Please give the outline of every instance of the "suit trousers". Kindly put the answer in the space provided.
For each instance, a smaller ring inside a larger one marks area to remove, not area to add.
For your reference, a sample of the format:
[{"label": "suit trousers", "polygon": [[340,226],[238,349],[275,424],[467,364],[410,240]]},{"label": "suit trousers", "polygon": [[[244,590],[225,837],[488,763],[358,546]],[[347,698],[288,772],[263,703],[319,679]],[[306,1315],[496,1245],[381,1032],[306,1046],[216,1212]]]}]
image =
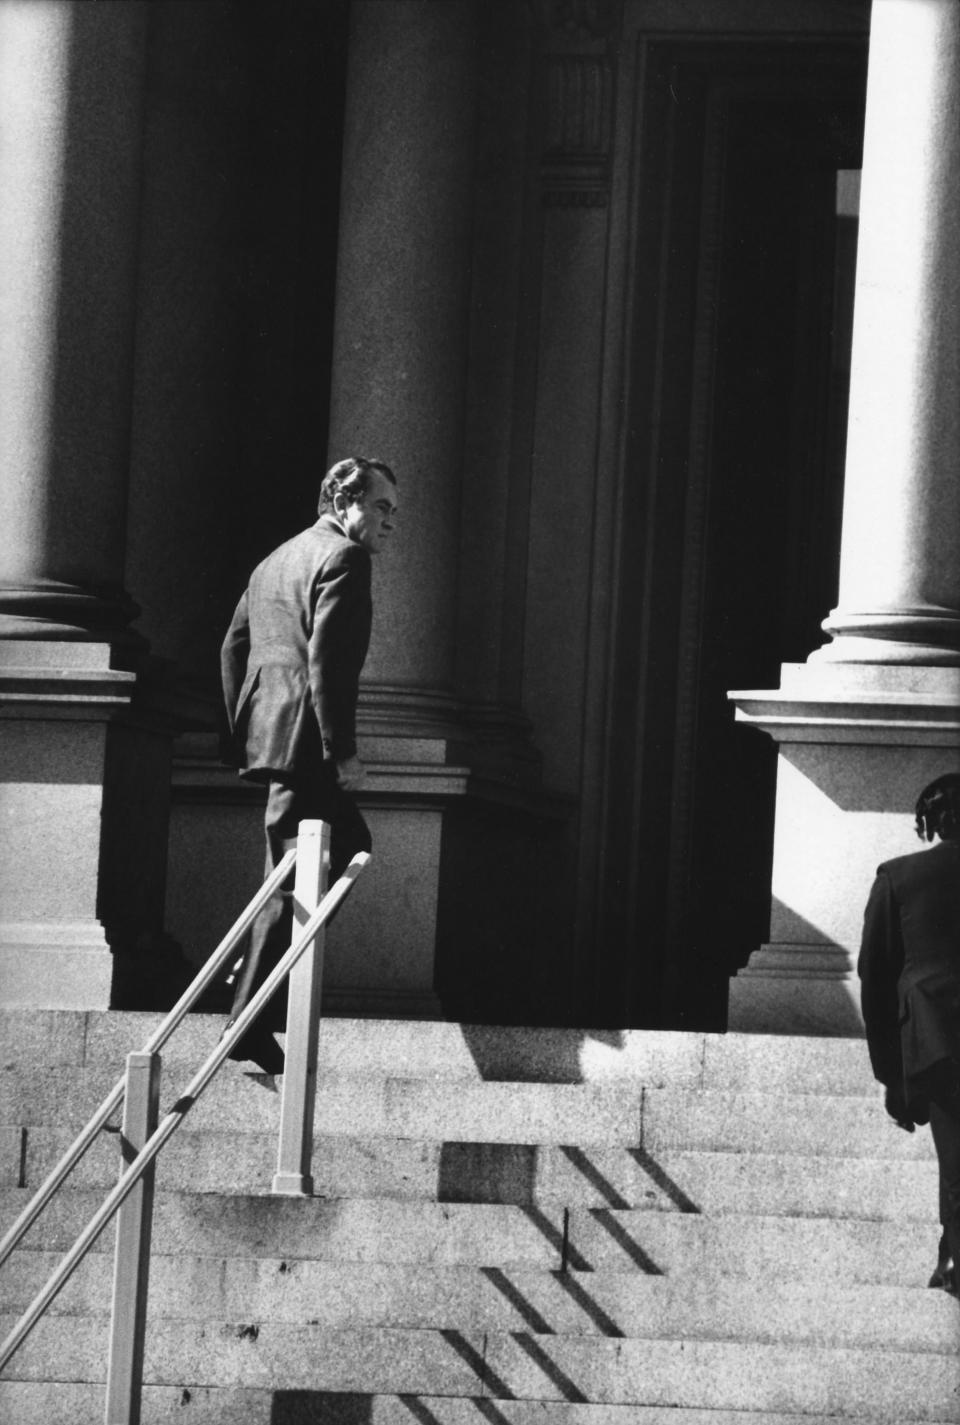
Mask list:
[{"label": "suit trousers", "polygon": [[[334,763],[320,762],[314,771],[270,779],[264,822],[266,846],[265,877],[275,868],[287,850],[295,845],[301,820],[325,820],[331,827],[330,884],[340,876],[355,854],[372,849],[371,834],[353,796],[339,786]],[[292,875],[288,884],[268,902],[254,924],[237,980],[230,1017],[235,1020],[290,946],[293,926]],[[287,986],[285,982],[262,1011],[257,1023],[269,1030],[283,1030],[286,1018]]]},{"label": "suit trousers", "polygon": [[938,1159],[939,1175],[940,1216],[946,1244],[955,1263],[960,1263],[960,1089],[956,1088],[940,1090],[930,1104],[930,1127]]}]

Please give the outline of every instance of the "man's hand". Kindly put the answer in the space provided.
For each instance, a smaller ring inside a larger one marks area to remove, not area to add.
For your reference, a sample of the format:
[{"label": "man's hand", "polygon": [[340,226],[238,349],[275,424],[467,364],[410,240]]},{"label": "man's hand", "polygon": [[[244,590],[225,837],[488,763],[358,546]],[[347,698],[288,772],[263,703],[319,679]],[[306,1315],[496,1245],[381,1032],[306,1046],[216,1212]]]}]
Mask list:
[{"label": "man's hand", "polygon": [[885,1087],[885,1108],[887,1113],[901,1129],[911,1133],[915,1131],[915,1125],[910,1117],[903,1088],[900,1084]]},{"label": "man's hand", "polygon": [[353,792],[359,789],[365,778],[365,768],[357,755],[343,760],[336,762],[337,780],[340,787],[349,792]]}]

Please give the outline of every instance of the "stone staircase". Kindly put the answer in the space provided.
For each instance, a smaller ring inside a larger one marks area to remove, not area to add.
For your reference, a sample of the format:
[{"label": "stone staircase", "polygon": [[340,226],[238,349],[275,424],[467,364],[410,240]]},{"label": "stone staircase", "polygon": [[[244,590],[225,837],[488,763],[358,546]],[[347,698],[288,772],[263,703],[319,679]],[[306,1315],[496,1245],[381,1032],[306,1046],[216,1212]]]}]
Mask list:
[{"label": "stone staircase", "polygon": [[[279,1101],[274,1082],[230,1063],[165,1152],[158,1174],[143,1421],[222,1425],[653,1425],[812,1425],[960,1421],[960,1309],[954,1299],[925,1287],[938,1247],[935,1162],[926,1130],[908,1137],[887,1121],[860,1041],[767,1037],[525,1030],[336,1019],[322,1025],[314,1199],[270,1198]],[[156,1022],[148,1015],[9,1011],[0,1017],[0,1209],[6,1226]],[[111,1228],[0,1379],[0,1420],[6,1425],[81,1425],[102,1420],[113,1232]],[[3,1334],[117,1177],[117,1136],[106,1134],[0,1276]],[[168,1105],[217,1037],[222,1020],[192,1016],[165,1055],[162,1106]]]}]

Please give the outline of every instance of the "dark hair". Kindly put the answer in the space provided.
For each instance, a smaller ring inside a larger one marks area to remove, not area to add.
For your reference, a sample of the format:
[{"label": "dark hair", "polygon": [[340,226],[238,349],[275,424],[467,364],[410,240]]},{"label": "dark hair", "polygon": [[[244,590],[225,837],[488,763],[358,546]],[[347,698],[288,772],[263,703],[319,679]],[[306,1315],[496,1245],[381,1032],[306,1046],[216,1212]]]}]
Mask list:
[{"label": "dark hair", "polygon": [[321,485],[318,509],[321,514],[332,509],[335,496],[341,492],[351,502],[360,500],[367,492],[371,483],[371,475],[378,472],[396,487],[396,479],[390,467],[381,461],[357,457],[348,457],[334,464],[326,474]]},{"label": "dark hair", "polygon": [[960,773],[948,773],[931,782],[921,793],[916,804],[916,828],[918,837],[931,842],[936,834],[943,839],[954,839],[960,836]]}]

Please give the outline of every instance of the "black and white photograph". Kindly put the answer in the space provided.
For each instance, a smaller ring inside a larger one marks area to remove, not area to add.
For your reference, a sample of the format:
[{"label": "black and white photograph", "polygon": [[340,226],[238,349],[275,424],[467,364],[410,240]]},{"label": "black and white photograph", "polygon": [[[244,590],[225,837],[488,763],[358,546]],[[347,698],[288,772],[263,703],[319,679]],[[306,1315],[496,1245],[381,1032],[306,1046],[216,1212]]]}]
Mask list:
[{"label": "black and white photograph", "polygon": [[0,0],[0,1423],[37,1425],[960,1425],[960,0]]}]

